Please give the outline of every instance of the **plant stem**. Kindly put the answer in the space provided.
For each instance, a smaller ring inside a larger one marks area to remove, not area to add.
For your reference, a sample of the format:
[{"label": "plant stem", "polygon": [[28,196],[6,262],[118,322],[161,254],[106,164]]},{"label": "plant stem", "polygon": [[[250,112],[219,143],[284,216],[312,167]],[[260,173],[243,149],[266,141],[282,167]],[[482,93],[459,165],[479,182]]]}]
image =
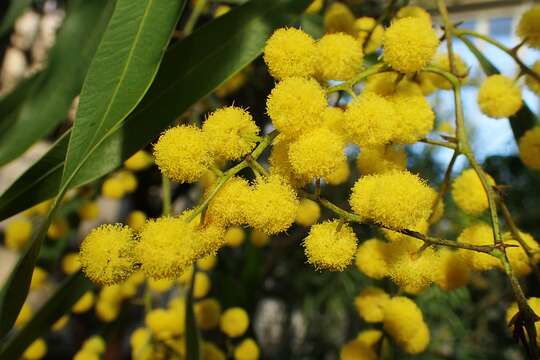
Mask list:
[{"label": "plant stem", "polygon": [[163,208],[162,215],[165,216],[170,216],[171,212],[171,185],[169,179],[164,175],[162,175],[162,196]]},{"label": "plant stem", "polygon": [[444,199],[449,187],[451,174],[456,160],[459,155],[458,151],[454,151],[453,155],[449,163],[445,172],[444,178],[437,196],[433,203],[430,216],[427,223],[430,223],[436,211],[438,205],[441,200]]},{"label": "plant stem", "polygon": [[441,141],[433,139],[425,138],[424,139],[420,139],[419,142],[422,142],[428,144],[439,146],[451,149],[456,150],[457,145],[448,141]]},{"label": "plant stem", "polygon": [[205,7],[207,3],[207,0],[197,0],[189,17],[185,25],[183,30],[184,36],[191,34],[197,21]]},{"label": "plant stem", "polygon": [[341,84],[330,87],[325,91],[329,94],[339,91],[345,91],[350,94],[355,95],[353,89],[354,85],[355,85],[368,77],[377,73],[389,71],[389,68],[385,64],[381,63],[376,63],[368,68],[361,72],[351,80],[341,83]]}]

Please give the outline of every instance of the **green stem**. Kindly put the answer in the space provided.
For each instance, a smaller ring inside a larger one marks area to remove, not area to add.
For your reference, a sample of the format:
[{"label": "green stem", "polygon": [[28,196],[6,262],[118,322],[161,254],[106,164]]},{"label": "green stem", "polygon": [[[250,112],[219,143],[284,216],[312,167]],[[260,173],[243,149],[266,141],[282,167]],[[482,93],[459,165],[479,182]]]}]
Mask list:
[{"label": "green stem", "polygon": [[197,21],[199,18],[207,3],[207,0],[197,0],[194,6],[191,14],[186,23],[183,32],[185,37],[186,36],[190,34],[191,34]]},{"label": "green stem", "polygon": [[420,139],[419,142],[422,142],[428,144],[439,146],[451,149],[456,150],[456,144],[446,141],[441,141],[432,139],[424,138],[425,139]]},{"label": "green stem", "polygon": [[170,216],[171,212],[171,185],[169,179],[164,175],[162,175],[162,194],[163,208],[162,215],[165,216]]},{"label": "green stem", "polygon": [[437,196],[432,206],[431,213],[428,222],[431,222],[436,211],[437,207],[439,203],[445,196],[447,192],[449,187],[452,170],[456,160],[459,155],[458,151],[454,151],[453,155],[449,163],[445,172],[444,178]]},{"label": "green stem", "polygon": [[327,94],[329,94],[340,91],[345,91],[350,94],[355,95],[353,89],[354,85],[362,81],[370,76],[378,73],[383,72],[389,71],[389,68],[385,64],[381,63],[376,63],[360,73],[352,79],[335,86],[331,87],[326,90]]}]

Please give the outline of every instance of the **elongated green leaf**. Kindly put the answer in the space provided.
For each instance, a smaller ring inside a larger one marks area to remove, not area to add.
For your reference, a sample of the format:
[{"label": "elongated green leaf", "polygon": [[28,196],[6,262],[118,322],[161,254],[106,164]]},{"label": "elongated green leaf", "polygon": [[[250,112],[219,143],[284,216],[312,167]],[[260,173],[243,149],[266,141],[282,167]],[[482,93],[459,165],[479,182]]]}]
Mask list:
[{"label": "elongated green leaf", "polygon": [[36,141],[45,136],[66,118],[73,99],[80,92],[86,72],[108,22],[112,12],[114,1],[100,0],[87,1],[83,0],[73,0],[68,3],[66,20],[59,31],[56,43],[49,56],[47,68],[22,84],[23,91],[14,90],[20,94],[15,107],[8,102],[16,96],[8,96],[0,102],[2,117],[0,121],[0,166],[12,160],[22,153]]},{"label": "elongated green leaf", "polygon": [[[516,142],[518,142],[525,132],[535,126],[536,122],[536,116],[530,109],[526,103],[524,102],[522,106],[517,113],[509,118],[510,123]],[[478,49],[471,40],[465,37],[460,38],[464,43],[475,56],[479,62],[482,69],[487,76],[491,75],[500,74],[500,72]]]},{"label": "elongated green leaf", "polygon": [[1,20],[0,29],[0,37],[5,35],[13,26],[18,17],[23,14],[25,10],[29,8],[32,3],[32,0],[11,0],[9,7],[5,15]]},{"label": "elongated green leaf", "polygon": [[93,284],[88,281],[80,271],[65,280],[65,281],[24,327],[18,331],[10,338],[6,341],[5,345],[0,350],[0,359],[19,359],[24,351],[30,344],[44,333],[49,330],[54,323],[62,316],[67,313],[82,295],[93,288]]},{"label": "elongated green leaf", "polygon": [[194,311],[194,298],[193,294],[194,284],[196,273],[196,269],[194,266],[193,271],[193,275],[192,273],[190,284],[186,297],[187,298],[185,310],[186,347],[186,360],[201,360],[200,339],[200,334],[197,326],[196,319]]},{"label": "elongated green leaf", "polygon": [[[275,28],[292,24],[309,4],[310,0],[254,0],[235,9],[198,30],[168,51],[152,86],[140,104],[126,120],[124,126],[115,130],[111,136],[96,149],[73,181],[72,186],[77,186],[91,182],[118,167],[130,155],[147,144],[193,104],[230,78],[261,54],[266,40]],[[61,180],[63,164],[62,154],[66,153],[67,141],[60,139],[53,148],[14,183],[0,198],[0,219],[5,218],[55,195]]]}]

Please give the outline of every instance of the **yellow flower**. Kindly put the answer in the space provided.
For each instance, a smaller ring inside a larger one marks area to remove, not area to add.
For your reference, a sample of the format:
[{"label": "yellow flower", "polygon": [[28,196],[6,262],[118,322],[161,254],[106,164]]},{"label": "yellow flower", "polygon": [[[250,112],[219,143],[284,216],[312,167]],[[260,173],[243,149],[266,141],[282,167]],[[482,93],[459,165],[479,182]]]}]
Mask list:
[{"label": "yellow flower", "polygon": [[221,313],[221,305],[216,299],[212,298],[208,298],[195,303],[194,308],[194,312],[197,320],[197,324],[201,329],[206,330],[210,330],[216,328],[219,324]]},{"label": "yellow flower", "polygon": [[55,240],[60,238],[66,234],[66,233],[69,229],[69,225],[66,220],[62,218],[58,218],[58,219],[53,220],[47,231],[47,235],[50,239]]},{"label": "yellow flower", "polygon": [[300,201],[295,221],[298,224],[302,226],[308,227],[316,223],[320,217],[321,211],[320,207],[317,202],[305,198],[300,200]]},{"label": "yellow flower", "polygon": [[125,192],[127,193],[131,193],[135,191],[137,189],[138,183],[137,179],[134,174],[130,171],[124,170],[120,171],[119,171],[113,175],[116,178],[121,182]]},{"label": "yellow flower", "polygon": [[360,272],[371,278],[380,280],[388,275],[388,264],[386,260],[387,243],[375,238],[362,242],[357,250],[355,261],[356,266]]},{"label": "yellow flower", "polygon": [[147,168],[153,164],[153,159],[151,155],[147,152],[143,150],[139,150],[124,162],[124,166],[129,170],[134,171],[139,171],[143,170]]},{"label": "yellow flower", "polygon": [[213,269],[216,265],[218,260],[216,255],[208,255],[204,257],[197,261],[197,265],[198,269],[205,271],[209,271]]},{"label": "yellow flower", "polygon": [[[488,207],[488,199],[485,191],[480,179],[474,169],[466,169],[453,181],[451,194],[454,201],[458,207],[466,213],[472,215],[478,215],[485,211]],[[493,185],[494,181],[490,176],[486,174],[489,183]]]},{"label": "yellow flower", "polygon": [[97,355],[99,355],[105,352],[106,346],[105,340],[100,336],[94,335],[96,336],[92,336],[85,341],[82,346],[82,351],[85,351],[93,353]]},{"label": "yellow flower", "polygon": [[395,120],[398,115],[395,110],[393,103],[384,97],[371,92],[364,92],[349,104],[344,116],[344,129],[348,137],[356,144],[360,146],[375,146],[388,143],[393,137],[395,130]]},{"label": "yellow flower", "polygon": [[58,331],[62,330],[66,326],[69,321],[69,315],[65,315],[61,317],[52,325],[51,329],[54,331]]},{"label": "yellow flower", "polygon": [[[536,315],[540,314],[540,298],[536,297],[530,297],[527,302]],[[518,311],[518,307],[516,303],[514,303],[507,309],[506,318],[508,325],[510,325],[510,322],[517,313]],[[536,341],[540,346],[540,322],[536,321],[535,325],[537,337],[536,336]],[[513,330],[513,326],[510,326],[510,330]]]},{"label": "yellow flower", "polygon": [[20,250],[24,248],[30,239],[32,235],[32,223],[28,220],[24,218],[18,218],[7,223],[5,227],[4,239],[5,245],[8,249],[15,250]]},{"label": "yellow flower", "polygon": [[[372,53],[381,47],[383,41],[384,33],[384,29],[382,25],[377,23],[376,19],[369,17],[360,17],[355,21],[354,25],[358,40],[360,41],[363,47],[366,54]],[[371,32],[367,45],[365,42],[367,38]]]},{"label": "yellow flower", "polygon": [[276,129],[278,129],[283,136],[290,139],[295,138],[304,133],[315,128],[322,123],[322,114],[327,106],[327,102],[324,90],[321,87],[315,80],[298,77],[292,77],[283,80],[276,85],[268,97],[266,104],[267,112],[271,119]]},{"label": "yellow flower", "polygon": [[134,269],[135,261],[133,254],[134,239],[132,230],[129,227],[119,224],[113,225],[102,225],[94,229],[83,241],[80,249],[79,258],[83,271],[88,278],[97,284],[110,285],[120,282],[128,278]]},{"label": "yellow flower", "polygon": [[523,13],[519,21],[516,32],[518,36],[526,40],[526,42],[530,47],[538,49],[540,48],[540,5],[535,5]]},{"label": "yellow flower", "polygon": [[347,6],[339,2],[333,2],[327,9],[324,15],[324,27],[326,33],[338,33],[340,32],[349,34],[354,36],[354,25],[355,19],[354,15]]},{"label": "yellow flower", "polygon": [[127,220],[127,224],[135,231],[137,232],[141,230],[147,218],[145,213],[141,211],[137,210],[133,210],[129,215]]},{"label": "yellow flower", "polygon": [[394,134],[392,139],[394,143],[412,144],[424,137],[433,129],[435,117],[430,105],[424,96],[412,94],[408,92],[399,91],[390,97],[390,100],[393,104],[398,118],[394,120]]},{"label": "yellow flower", "polygon": [[[526,83],[530,90],[534,92],[537,96],[540,96],[540,81],[530,75],[526,75],[525,80],[526,78]],[[540,59],[533,64],[531,68],[534,72],[540,76]]]},{"label": "yellow flower", "polygon": [[429,21],[422,18],[406,17],[394,21],[390,27],[386,30],[384,37],[384,48],[383,61],[396,70],[405,73],[412,73],[420,70],[430,63],[434,55],[439,44],[439,40]]},{"label": "yellow flower", "polygon": [[202,129],[207,138],[214,156],[221,160],[237,160],[251,152],[256,145],[256,141],[259,131],[259,129],[248,112],[243,109],[238,107],[230,106],[221,108],[210,114],[204,123]]},{"label": "yellow flower", "polygon": [[383,322],[384,314],[383,310],[386,303],[391,297],[382,289],[375,287],[365,287],[355,299],[354,302],[356,309],[360,317],[365,321],[369,323]]},{"label": "yellow flower", "polygon": [[434,281],[438,287],[446,291],[451,291],[455,289],[460,288],[466,285],[470,276],[470,270],[468,265],[462,257],[460,252],[454,251],[447,248],[442,248],[438,251],[440,260],[439,264],[435,269],[435,274]]},{"label": "yellow flower", "polygon": [[102,184],[101,192],[104,197],[111,199],[120,199],[125,195],[126,191],[124,185],[120,179],[114,177],[106,178]]},{"label": "yellow flower", "polygon": [[[440,75],[433,73],[427,73],[423,76],[428,76],[429,79],[434,86],[440,89],[450,90],[452,87],[451,83],[444,77]],[[444,52],[436,54],[433,60],[432,65],[448,72],[451,72],[449,58],[448,53]],[[466,82],[466,76],[468,72],[468,68],[461,57],[457,54],[454,54],[454,62],[456,73],[456,75],[464,79],[461,79],[461,83]]]},{"label": "yellow flower", "polygon": [[147,284],[148,288],[155,292],[162,294],[170,290],[174,285],[174,280],[169,278],[158,279],[154,279],[150,278],[149,280],[148,278]]},{"label": "yellow flower", "polygon": [[32,309],[28,304],[24,303],[18,315],[14,324],[15,328],[19,328],[25,325],[32,317],[33,313]]},{"label": "yellow flower", "polygon": [[363,56],[363,50],[360,42],[350,35],[342,33],[326,34],[317,42],[318,58],[317,65],[317,73],[320,78],[324,80],[346,80],[350,79],[358,73],[362,66]]},{"label": "yellow flower", "polygon": [[521,159],[524,164],[530,168],[536,170],[540,170],[540,127],[536,126],[526,131],[524,135],[519,139],[519,150]]},{"label": "yellow flower", "polygon": [[77,253],[68,253],[62,258],[61,265],[63,272],[68,275],[72,274],[76,272],[81,268],[81,264],[79,258],[79,254]]},{"label": "yellow flower", "polygon": [[417,176],[407,171],[393,171],[387,173],[364,176],[357,181],[353,188],[349,202],[354,212],[366,220],[370,220],[382,225],[400,229],[415,227],[420,221],[428,219],[433,199],[432,190]]},{"label": "yellow flower", "polygon": [[355,234],[350,226],[346,224],[342,224],[337,220],[328,221],[312,226],[308,235],[304,240],[303,244],[308,262],[315,266],[316,269],[321,269],[333,271],[342,271],[349,266],[353,259],[356,251],[356,243],[357,239]]},{"label": "yellow flower", "polygon": [[423,94],[422,90],[418,84],[412,81],[407,77],[399,79],[400,74],[397,72],[384,72],[372,75],[369,77],[365,85],[364,92],[372,92],[385,97],[393,95],[397,93],[401,94],[410,95],[410,96],[415,95],[421,96]]},{"label": "yellow flower", "polygon": [[294,76],[305,77],[312,76],[315,72],[315,68],[317,61],[317,50],[314,39],[303,31],[295,28],[281,28],[276,30],[268,40],[264,49],[264,60],[272,76],[279,80]]},{"label": "yellow flower", "polygon": [[249,317],[246,311],[239,307],[228,308],[221,316],[220,321],[220,328],[223,333],[232,338],[240,337],[245,333],[249,325]]},{"label": "yellow flower", "polygon": [[[511,233],[504,233],[503,238],[504,244],[515,245],[514,247],[508,247],[506,250],[507,257],[516,276],[521,277],[525,276],[531,273],[532,269],[531,265],[538,262],[538,257],[533,257],[530,259],[525,250],[517,239],[513,237]],[[539,252],[540,248],[538,243],[530,234],[519,232],[520,237],[532,254]]]},{"label": "yellow flower", "polygon": [[350,172],[349,163],[347,157],[344,157],[338,164],[336,169],[331,173],[325,177],[326,182],[330,185],[337,186],[346,183],[350,176]]},{"label": "yellow flower", "polygon": [[24,352],[22,357],[26,360],[37,360],[43,358],[47,352],[47,345],[45,341],[41,338],[39,338],[33,342],[32,343]]},{"label": "yellow flower", "polygon": [[360,341],[356,339],[354,339],[345,344],[341,349],[340,354],[340,360],[374,360],[378,359],[378,356],[374,350],[367,345]]},{"label": "yellow flower", "polygon": [[522,104],[521,90],[513,80],[503,75],[491,75],[481,85],[478,92],[478,103],[482,112],[486,115],[493,118],[506,118],[512,116],[521,108]]},{"label": "yellow flower", "polygon": [[224,352],[216,345],[212,343],[205,341],[202,346],[202,360],[226,360],[226,356]]},{"label": "yellow flower", "polygon": [[377,345],[383,336],[384,335],[382,331],[377,329],[367,329],[369,330],[364,330],[359,333],[355,339],[362,343],[372,348]]},{"label": "yellow flower", "polygon": [[195,299],[200,299],[204,297],[208,294],[211,289],[211,281],[209,277],[206,273],[202,272],[197,272],[195,275],[194,284],[193,295]]},{"label": "yellow flower", "polygon": [[270,170],[270,174],[282,177],[289,184],[294,187],[301,187],[307,184],[312,179],[300,177],[293,169],[290,163],[288,152],[290,147],[290,143],[284,140],[280,134],[276,139],[273,144],[269,158]]},{"label": "yellow flower", "polygon": [[31,280],[30,289],[31,290],[42,288],[47,278],[48,274],[45,270],[40,267],[36,266],[33,271]]},{"label": "yellow flower", "polygon": [[81,219],[84,220],[95,220],[99,215],[99,208],[96,202],[94,201],[89,201],[82,205],[80,209],[79,207],[78,213]]},{"label": "yellow flower", "polygon": [[322,126],[341,136],[345,136],[343,125],[344,121],[344,112],[341,108],[337,107],[327,107],[324,111],[322,115]]},{"label": "yellow flower", "polygon": [[317,13],[322,9],[323,5],[323,0],[314,0],[308,7],[305,11],[306,13],[311,14]]},{"label": "yellow flower", "polygon": [[429,13],[427,11],[420,7],[416,6],[405,6],[401,8],[400,8],[396,15],[396,18],[399,19],[407,17],[419,18],[430,22],[431,24],[431,17]]},{"label": "yellow flower", "polygon": [[159,308],[149,312],[145,318],[145,325],[149,328],[152,333],[157,339],[164,340],[170,339],[175,336],[181,334],[183,326],[182,322],[177,319],[174,312],[169,310]]},{"label": "yellow flower", "polygon": [[209,221],[224,225],[240,225],[246,223],[245,209],[247,200],[251,197],[251,190],[247,181],[239,177],[233,177],[225,183],[225,184],[217,193],[210,202],[206,214],[206,216]]},{"label": "yellow flower", "polygon": [[234,350],[234,360],[258,360],[260,352],[259,348],[256,342],[252,338],[247,338],[242,341]]},{"label": "yellow flower", "polygon": [[[458,242],[468,244],[489,246],[494,244],[492,228],[484,223],[477,223],[465,228],[461,233],[457,239]],[[474,270],[483,271],[494,268],[501,267],[498,259],[488,254],[478,252],[464,249],[459,249],[458,252],[466,263]]]},{"label": "yellow flower", "polygon": [[347,161],[344,152],[345,144],[343,140],[340,136],[325,128],[317,128],[301,136],[289,146],[289,158],[291,165],[294,170],[300,177],[313,178],[319,178],[327,176],[334,172],[342,162]]},{"label": "yellow flower", "polygon": [[238,226],[233,226],[229,228],[228,228],[226,232],[225,233],[224,240],[226,245],[232,247],[237,247],[243,244],[245,240],[245,232],[242,227]]},{"label": "yellow flower", "polygon": [[270,240],[270,236],[263,232],[259,230],[253,229],[255,230],[252,230],[250,239],[252,244],[257,247],[262,247],[266,246],[269,242]]},{"label": "yellow flower", "polygon": [[201,130],[193,126],[176,126],[163,133],[154,147],[154,155],[158,166],[161,172],[170,179],[182,183],[191,183],[197,181],[204,173],[212,161],[208,140]]},{"label": "yellow flower", "polygon": [[91,309],[94,304],[95,299],[94,294],[92,291],[88,291],[73,305],[72,310],[73,313],[80,314],[85,312]]},{"label": "yellow flower", "polygon": [[377,174],[395,170],[405,170],[407,163],[407,154],[402,147],[390,146],[376,146],[374,147],[362,148],[359,156],[357,160],[357,165],[358,169],[362,175]]}]

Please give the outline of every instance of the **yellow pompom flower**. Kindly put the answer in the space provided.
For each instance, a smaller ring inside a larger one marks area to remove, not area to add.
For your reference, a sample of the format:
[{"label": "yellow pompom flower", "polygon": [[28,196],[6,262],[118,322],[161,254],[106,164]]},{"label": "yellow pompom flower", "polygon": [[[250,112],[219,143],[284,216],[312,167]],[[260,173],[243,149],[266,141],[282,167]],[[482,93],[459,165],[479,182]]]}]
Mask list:
[{"label": "yellow pompom flower", "polygon": [[65,315],[61,317],[51,326],[52,331],[60,331],[65,328],[65,327],[69,321],[70,318],[69,315]]},{"label": "yellow pompom flower", "polygon": [[88,202],[87,202],[83,205],[78,210],[79,217],[83,220],[95,220],[99,215],[99,208],[96,202],[94,201],[90,201]]},{"label": "yellow pompom flower", "polygon": [[148,328],[143,327],[139,327],[133,331],[130,337],[130,344],[132,348],[132,358],[135,360],[147,360],[151,359],[152,345],[151,346],[152,339],[152,335]]},{"label": "yellow pompom flower", "polygon": [[213,269],[216,265],[218,260],[216,255],[211,254],[213,255],[208,255],[204,257],[197,261],[197,265],[198,269],[205,271],[209,271]]},{"label": "yellow pompom flower", "polygon": [[267,234],[259,230],[254,229],[251,233],[250,239],[252,244],[257,247],[262,247],[266,246],[269,242],[271,237]]},{"label": "yellow pompom flower", "polygon": [[100,336],[95,336],[88,338],[83,344],[81,350],[93,353],[97,355],[104,353],[106,348],[106,344],[104,339]]},{"label": "yellow pompom flower", "polygon": [[72,310],[73,313],[80,314],[86,312],[91,309],[94,304],[95,298],[94,293],[91,291],[87,291],[73,306],[71,310]]},{"label": "yellow pompom flower", "polygon": [[80,248],[79,258],[83,271],[88,278],[97,284],[110,285],[118,283],[128,278],[134,270],[135,262],[133,251],[134,243],[133,232],[129,227],[118,224],[107,224],[98,227],[91,231],[83,241]]},{"label": "yellow pompom flower", "polygon": [[38,289],[43,287],[47,278],[48,274],[45,270],[40,267],[36,266],[33,271],[30,286],[30,290],[33,290]]},{"label": "yellow pompom flower", "polygon": [[131,212],[128,216],[127,220],[127,224],[135,231],[140,231],[144,225],[147,218],[145,213],[141,211],[137,210]]},{"label": "yellow pompom flower", "polygon": [[205,299],[198,302],[194,305],[194,311],[198,326],[204,330],[210,330],[216,328],[219,324],[221,313],[221,305],[217,300],[213,298],[208,298],[210,299]]},{"label": "yellow pompom flower", "polygon": [[317,76],[323,80],[348,80],[357,74],[362,67],[363,53],[361,43],[352,36],[344,33],[325,34],[317,43],[318,56],[317,67]]},{"label": "yellow pompom flower", "polygon": [[68,253],[62,258],[61,265],[63,272],[68,275],[72,274],[76,272],[81,268],[81,264],[79,258],[79,254],[77,253]]},{"label": "yellow pompom flower", "polygon": [[134,174],[130,171],[124,170],[122,170],[113,175],[116,178],[121,182],[125,192],[127,193],[131,193],[135,191],[137,189],[138,183],[137,179]]},{"label": "yellow pompom flower", "polygon": [[206,136],[215,157],[220,160],[235,160],[239,159],[252,151],[255,146],[259,130],[252,117],[247,111],[238,107],[230,106],[221,108],[210,114],[204,123],[202,129]]},{"label": "yellow pompom flower", "polygon": [[[466,213],[472,215],[478,215],[485,211],[488,207],[488,199],[485,191],[480,179],[474,169],[466,169],[453,181],[451,193],[454,201],[458,207]],[[490,176],[486,174],[489,182],[493,185],[494,181]]]},{"label": "yellow pompom flower", "polygon": [[346,224],[342,224],[337,220],[333,220],[317,224],[312,226],[308,235],[303,242],[305,253],[309,263],[319,270],[342,271],[350,265],[355,255],[357,238],[351,227]]},{"label": "yellow pompom flower", "polygon": [[388,244],[378,239],[374,238],[361,243],[357,250],[355,260],[355,264],[359,271],[365,275],[371,278],[380,280],[381,279],[388,275],[388,264],[386,260],[386,253]]},{"label": "yellow pompom flower", "polygon": [[260,351],[258,346],[256,342],[251,338],[247,338],[242,341],[234,350],[234,360],[259,360]]},{"label": "yellow pompom flower", "polygon": [[373,146],[375,147],[362,148],[356,163],[359,171],[363,175],[378,174],[395,170],[405,170],[407,163],[407,154],[402,147],[390,146]]},{"label": "yellow pompom flower", "polygon": [[303,31],[295,28],[281,28],[276,30],[268,40],[264,49],[264,60],[272,76],[279,80],[291,77],[309,77],[315,74],[317,59],[317,50],[314,39]]},{"label": "yellow pompom flower", "polygon": [[268,97],[266,104],[267,112],[275,127],[286,138],[295,138],[304,133],[315,128],[322,123],[322,114],[327,106],[327,102],[324,90],[321,87],[315,80],[296,77],[292,77],[283,80],[276,85]]},{"label": "yellow pompom flower", "polygon": [[[505,244],[514,245],[516,246],[506,248],[506,253],[509,261],[514,272],[518,277],[522,277],[531,273],[533,264],[539,261],[537,256],[530,259],[525,250],[517,239],[513,237],[511,233],[505,233],[503,236],[503,240]],[[540,249],[540,247],[538,243],[530,234],[519,232],[519,236],[531,253],[536,254]]]},{"label": "yellow pompom flower", "polygon": [[369,323],[373,323],[382,322],[384,317],[384,307],[386,303],[391,297],[382,289],[375,287],[367,287],[360,292],[360,294],[354,299],[354,304],[359,315],[363,320]]},{"label": "yellow pompom flower", "polygon": [[38,360],[42,358],[46,355],[47,351],[47,346],[46,341],[41,338],[39,338],[33,342],[32,343],[24,352],[22,356],[23,359],[28,360]]},{"label": "yellow pompom flower", "polygon": [[314,0],[308,7],[305,11],[308,14],[312,14],[317,13],[322,9],[323,5],[323,0]]},{"label": "yellow pompom flower", "polygon": [[355,339],[348,342],[341,348],[340,353],[340,360],[375,360],[379,358],[374,349],[373,349],[364,343],[356,339]]},{"label": "yellow pompom flower", "polygon": [[341,136],[345,136],[343,127],[344,119],[344,112],[341,108],[337,107],[327,107],[324,111],[322,115],[322,126]]},{"label": "yellow pompom flower", "polygon": [[139,240],[136,245],[135,249],[137,258],[141,264],[141,268],[147,276],[155,279],[174,278],[178,276],[199,257],[201,256],[201,247],[200,240],[195,231],[193,226],[181,218],[166,217],[162,217],[154,220],[148,220],[141,231]]},{"label": "yellow pompom flower", "polygon": [[429,217],[433,198],[431,189],[417,176],[407,171],[393,171],[387,173],[363,176],[354,184],[349,202],[354,212],[366,220],[370,220],[382,225],[400,229],[410,228]]},{"label": "yellow pompom flower", "polygon": [[478,96],[477,100],[481,111],[486,115],[493,118],[506,118],[512,116],[521,108],[523,101],[522,102],[521,90],[513,80],[503,75],[492,75],[482,82],[478,92]]},{"label": "yellow pompom flower", "polygon": [[533,48],[540,49],[540,5],[535,5],[523,13],[518,23],[516,32],[518,36],[526,40],[527,45]]},{"label": "yellow pompom flower", "polygon": [[396,18],[399,19],[407,17],[419,18],[427,21],[431,22],[431,17],[429,13],[425,10],[422,8],[418,6],[405,6],[401,8],[400,8],[396,15]]},{"label": "yellow pompom flower", "polygon": [[365,84],[363,92],[372,92],[385,97],[390,96],[396,93],[411,95],[423,95],[422,90],[418,84],[406,78],[399,79],[400,74],[397,72],[384,72],[382,73],[378,73],[370,76]]},{"label": "yellow pompom flower", "polygon": [[468,265],[462,257],[460,252],[451,250],[447,248],[442,248],[438,251],[440,260],[438,266],[434,269],[435,271],[434,281],[441,290],[450,291],[465,286],[469,280],[470,276],[470,270]]},{"label": "yellow pompom flower", "polygon": [[194,298],[196,299],[200,299],[204,297],[210,292],[211,288],[211,281],[209,277],[206,273],[202,272],[197,272],[195,275],[193,293]]},{"label": "yellow pompom flower", "polygon": [[[457,239],[458,242],[468,244],[485,246],[489,246],[494,244],[492,228],[484,223],[477,223],[465,228],[461,233]],[[458,252],[466,263],[474,270],[481,271],[489,270],[495,268],[500,267],[500,263],[497,258],[488,254],[463,249],[459,249]]]},{"label": "yellow pompom flower", "polygon": [[246,206],[246,213],[247,223],[252,227],[271,235],[287,230],[291,226],[295,219],[299,203],[295,191],[280,176],[272,175],[267,178],[260,178],[255,184],[251,195]]},{"label": "yellow pompom flower", "polygon": [[339,162],[337,167],[335,170],[325,177],[326,182],[330,185],[336,186],[346,183],[349,178],[351,174],[349,164],[346,156],[343,160]]},{"label": "yellow pompom flower", "polygon": [[519,149],[520,157],[523,163],[530,168],[536,170],[540,170],[540,127],[536,126],[526,131],[524,135],[519,139]]},{"label": "yellow pompom flower", "polygon": [[[526,78],[526,84],[531,91],[533,92],[538,96],[540,96],[540,81],[530,75],[526,75],[525,80]],[[534,72],[540,76],[540,59],[533,64],[531,68]]]},{"label": "yellow pompom flower", "polygon": [[154,147],[154,154],[158,167],[163,174],[170,179],[182,183],[191,183],[197,181],[204,173],[212,161],[208,140],[201,130],[194,126],[176,126],[165,131],[160,137]]},{"label": "yellow pompom flower", "polygon": [[[529,305],[536,315],[540,314],[540,297],[531,297],[527,299],[528,306]],[[506,315],[506,319],[509,326],[511,321],[518,312],[518,307],[516,303],[513,303],[507,310]],[[540,345],[540,322],[535,322],[536,334],[537,334],[536,341],[537,344]],[[513,330],[513,326],[510,326],[510,330]]]},{"label": "yellow pompom flower", "polygon": [[150,330],[155,337],[160,340],[167,340],[173,337],[182,333],[183,323],[175,316],[175,312],[169,310],[163,309],[158,308],[151,311],[146,315],[145,320],[145,324]]},{"label": "yellow pompom flower", "polygon": [[237,247],[243,244],[246,236],[243,228],[239,226],[232,226],[227,229],[224,236],[224,240],[226,245],[232,247]]},{"label": "yellow pompom flower", "polygon": [[106,178],[102,184],[101,190],[101,194],[106,198],[113,199],[120,199],[126,194],[126,190],[121,180],[115,177]]},{"label": "yellow pompom flower", "polygon": [[389,98],[394,106],[399,119],[394,119],[394,135],[392,139],[394,143],[412,144],[424,137],[433,129],[434,125],[435,115],[430,105],[424,96],[401,92],[397,92]]},{"label": "yellow pompom flower", "polygon": [[226,225],[231,224],[238,225],[246,223],[245,213],[246,203],[251,196],[251,190],[247,181],[239,177],[233,177],[225,183],[225,184],[217,193],[210,202],[206,215],[210,222]]},{"label": "yellow pompom flower", "polygon": [[30,239],[32,235],[32,223],[28,220],[24,218],[18,218],[7,223],[4,230],[4,239],[5,245],[8,249],[15,250],[20,250],[24,248]]},{"label": "yellow pompom flower", "polygon": [[66,234],[69,229],[69,225],[66,220],[62,218],[58,218],[58,219],[53,220],[51,224],[47,230],[47,235],[49,239],[55,240],[60,238]]},{"label": "yellow pompom flower", "polygon": [[124,166],[129,170],[134,171],[139,171],[143,170],[147,168],[153,164],[153,159],[151,155],[147,152],[143,150],[139,150],[124,162]]},{"label": "yellow pompom flower", "polygon": [[[358,40],[360,41],[366,54],[372,53],[381,47],[383,41],[384,35],[384,29],[382,25],[377,23],[376,19],[369,17],[360,17],[355,21],[354,25]],[[371,32],[367,45],[365,42],[367,38]]]},{"label": "yellow pompom flower", "polygon": [[295,223],[305,227],[308,227],[316,223],[320,217],[321,211],[320,207],[317,202],[305,198],[300,200],[298,210],[296,216]]},{"label": "yellow pompom flower", "polygon": [[147,282],[148,289],[161,294],[166,292],[170,290],[174,285],[174,280],[169,278],[158,279],[154,279],[150,278]]},{"label": "yellow pompom flower", "polygon": [[288,152],[290,147],[290,142],[285,141],[281,135],[276,138],[273,144],[269,158],[270,170],[270,174],[282,177],[289,184],[294,187],[301,187],[309,183],[311,179],[300,177],[293,169],[290,163]]},{"label": "yellow pompom flower", "polygon": [[249,317],[246,311],[239,307],[228,308],[221,316],[220,321],[220,330],[224,333],[229,337],[234,338],[242,336],[246,331],[249,325]]},{"label": "yellow pompom flower", "polygon": [[429,330],[424,321],[422,313],[416,304],[409,298],[399,296],[388,300],[384,308],[384,329],[404,351],[412,354],[416,354],[425,350],[430,341]]},{"label": "yellow pompom flower", "polygon": [[431,22],[422,18],[406,17],[394,21],[384,34],[384,46],[383,61],[395,70],[405,73],[412,73],[420,70],[430,63],[439,45],[439,40],[436,33],[431,26]]},{"label": "yellow pompom flower", "polygon": [[349,8],[345,5],[339,2],[333,2],[326,10],[324,16],[324,28],[326,33],[340,33],[338,32],[354,35],[354,25],[355,19],[354,15]]},{"label": "yellow pompom flower", "polygon": [[15,321],[14,325],[17,329],[25,325],[32,318],[33,312],[31,307],[26,303],[24,303]]},{"label": "yellow pompom flower", "polygon": [[384,334],[381,330],[373,329],[369,329],[359,332],[359,333],[356,338],[359,342],[361,342],[370,347],[373,347],[377,345],[382,338]]},{"label": "yellow pompom flower", "polygon": [[[427,75],[432,84],[436,87],[440,89],[450,90],[452,87],[451,83],[444,77],[440,75],[434,73],[422,74]],[[454,54],[454,62],[456,74],[460,79],[463,84],[466,80],[465,78],[468,72],[468,68],[464,61],[458,54]],[[450,66],[449,58],[448,53],[445,52],[436,54],[432,62],[433,66],[449,72],[451,71]]]},{"label": "yellow pompom flower", "polygon": [[294,170],[300,177],[313,178],[319,178],[327,176],[336,170],[340,162],[347,161],[344,152],[345,144],[342,137],[325,128],[321,127],[313,130],[301,136],[289,146],[289,158],[291,165]]},{"label": "yellow pompom flower", "polygon": [[395,120],[398,115],[395,110],[393,103],[384,97],[372,92],[363,92],[360,96],[356,97],[348,106],[345,112],[344,119],[344,129],[348,137],[357,145],[370,147],[388,143],[393,137],[395,129]]}]

